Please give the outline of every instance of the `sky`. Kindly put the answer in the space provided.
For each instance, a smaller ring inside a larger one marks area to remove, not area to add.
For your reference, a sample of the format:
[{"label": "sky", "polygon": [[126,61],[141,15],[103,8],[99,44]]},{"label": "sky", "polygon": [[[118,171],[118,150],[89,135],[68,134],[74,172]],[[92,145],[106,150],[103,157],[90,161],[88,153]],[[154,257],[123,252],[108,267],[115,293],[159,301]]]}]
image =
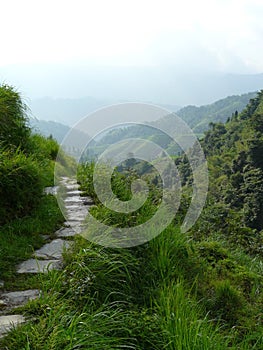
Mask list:
[{"label": "sky", "polygon": [[[263,73],[263,0],[150,0],[91,0],[62,0],[22,0],[0,0],[0,29],[1,35],[0,58],[0,79],[8,79],[11,75],[4,70],[15,72],[18,67],[30,68],[39,65],[64,65],[92,67],[123,67],[142,67],[149,69],[171,67],[174,72],[212,72],[242,74],[252,74]],[[28,92],[26,84],[31,84],[21,78],[20,85]]]}]

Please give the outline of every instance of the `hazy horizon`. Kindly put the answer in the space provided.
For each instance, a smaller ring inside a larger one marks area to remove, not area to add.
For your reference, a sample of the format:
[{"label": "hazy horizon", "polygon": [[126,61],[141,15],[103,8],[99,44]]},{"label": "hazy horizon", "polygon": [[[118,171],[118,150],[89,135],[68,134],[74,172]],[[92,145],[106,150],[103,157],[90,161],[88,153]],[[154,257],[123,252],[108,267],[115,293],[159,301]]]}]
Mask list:
[{"label": "hazy horizon", "polygon": [[42,3],[31,0],[20,1],[14,0],[2,4],[2,17],[0,25],[3,34],[2,39],[0,61],[0,82],[15,86],[30,105],[31,100],[48,96],[55,98],[80,98],[88,96],[113,103],[129,101],[181,106],[190,104],[199,105],[208,104],[230,95],[242,94],[263,88],[263,24],[262,20],[263,6],[261,0],[201,0],[197,2],[190,0],[184,2],[168,0],[154,2],[146,0],[129,3],[118,0],[109,2],[101,0],[95,1],[78,0],[73,3],[59,0],[55,2],[48,0]]}]

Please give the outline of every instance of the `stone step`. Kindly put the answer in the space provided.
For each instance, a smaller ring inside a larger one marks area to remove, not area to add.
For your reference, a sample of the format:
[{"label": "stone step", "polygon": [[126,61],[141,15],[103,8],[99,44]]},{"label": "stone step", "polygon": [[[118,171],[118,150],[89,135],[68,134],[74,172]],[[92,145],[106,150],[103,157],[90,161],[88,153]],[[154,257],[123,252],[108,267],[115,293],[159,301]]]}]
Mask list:
[{"label": "stone step", "polygon": [[0,297],[0,304],[4,307],[12,308],[16,307],[21,306],[27,303],[28,301],[36,299],[40,296],[40,291],[36,289],[29,289],[29,290],[10,292],[6,292],[1,294]]},{"label": "stone step", "polygon": [[71,228],[65,227],[62,228],[55,232],[55,236],[59,238],[73,237],[74,236],[78,233],[77,232]]},{"label": "stone step", "polygon": [[58,190],[58,186],[55,186],[51,187],[46,187],[44,191],[47,195],[48,194],[56,195]]},{"label": "stone step", "polygon": [[83,204],[83,203],[86,199],[85,197],[75,196],[77,195],[68,197],[64,200],[65,204],[70,203],[76,204],[77,203]]},{"label": "stone step", "polygon": [[4,316],[0,316],[0,337],[2,337],[9,331],[13,328],[25,322],[26,321],[24,317],[21,315],[8,315]]},{"label": "stone step", "polygon": [[36,258],[47,259],[45,260],[52,259],[62,259],[62,254],[64,250],[69,248],[71,243],[61,239],[56,239],[51,241],[51,242],[46,244],[35,252],[34,255]]},{"label": "stone step", "polygon": [[55,259],[49,260],[43,260],[29,259],[19,264],[19,265],[17,269],[17,273],[23,274],[26,273],[46,273],[51,270],[60,270],[62,266],[62,262],[59,260],[53,260]]},{"label": "stone step", "polygon": [[75,184],[71,183],[73,184],[66,184],[65,186],[67,190],[67,191],[71,191],[76,190],[80,187],[79,186],[76,182]]},{"label": "stone step", "polygon": [[80,195],[82,192],[79,190],[71,190],[67,192],[67,196],[71,196]]}]

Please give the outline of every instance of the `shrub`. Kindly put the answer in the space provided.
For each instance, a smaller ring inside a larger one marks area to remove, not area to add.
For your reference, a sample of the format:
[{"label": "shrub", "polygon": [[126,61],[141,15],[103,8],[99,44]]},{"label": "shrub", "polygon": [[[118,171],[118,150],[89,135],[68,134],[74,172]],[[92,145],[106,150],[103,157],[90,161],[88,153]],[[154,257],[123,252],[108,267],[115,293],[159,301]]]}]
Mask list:
[{"label": "shrub", "polygon": [[28,214],[32,208],[34,208],[39,201],[43,190],[42,178],[40,174],[40,165],[31,157],[26,157],[22,152],[18,150],[14,153],[10,151],[0,150],[0,204],[0,224],[3,224],[15,218],[23,216]]},{"label": "shrub", "polygon": [[24,103],[23,103],[19,94],[14,88],[3,84],[0,88],[0,143],[5,146],[26,149],[27,147],[30,131],[29,127],[27,125],[26,107]]}]

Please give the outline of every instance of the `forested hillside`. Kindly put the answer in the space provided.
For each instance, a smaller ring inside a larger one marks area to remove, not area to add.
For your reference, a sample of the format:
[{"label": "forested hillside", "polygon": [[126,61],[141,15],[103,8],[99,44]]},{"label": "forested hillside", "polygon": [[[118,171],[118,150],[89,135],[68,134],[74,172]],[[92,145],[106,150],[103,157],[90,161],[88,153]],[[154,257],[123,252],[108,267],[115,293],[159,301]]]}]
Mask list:
[{"label": "forested hillside", "polygon": [[204,133],[208,129],[210,122],[218,123],[220,122],[225,123],[231,116],[233,114],[237,112],[241,112],[246,106],[252,98],[256,97],[256,92],[246,93],[248,94],[229,96],[223,99],[217,101],[211,104],[198,107],[194,106],[188,106],[181,109],[176,113],[185,120],[188,125],[193,129],[195,133]]},{"label": "forested hillside", "polygon": [[69,126],[56,122],[52,121],[48,121],[35,119],[30,118],[29,123],[33,133],[38,133],[45,136],[46,137],[52,136],[58,143],[61,143],[67,133],[69,132],[70,128]]},{"label": "forested hillside", "polygon": [[[207,132],[202,142],[204,150],[208,158],[211,182],[211,194],[216,201],[225,207],[225,215],[230,217],[232,212],[236,212],[235,226],[240,228],[247,227],[259,231],[263,230],[263,157],[263,90],[249,104],[241,113],[235,115],[225,124],[211,124],[211,130]],[[257,236],[256,231],[250,235]],[[248,240],[248,235],[243,238]]]},{"label": "forested hillside", "polygon": [[[208,130],[210,123],[217,123],[221,122],[224,123],[234,114],[240,112],[244,109],[251,99],[256,96],[256,92],[252,92],[246,94],[229,96],[225,98],[208,105],[204,105],[199,107],[190,105],[183,108],[177,111],[176,114],[182,118],[193,130],[197,135],[201,135]],[[163,122],[162,119],[152,125],[161,127]],[[173,116],[168,116],[163,119],[169,119],[170,123],[173,123]],[[164,122],[168,122],[164,120]]]},{"label": "forested hillside", "polygon": [[[191,128],[198,138],[203,137],[204,132],[208,130],[211,123],[223,122],[224,123],[243,110],[251,99],[256,96],[256,93],[252,92],[238,96],[230,96],[221,100],[217,101],[212,104],[199,107],[193,106],[187,106],[177,111],[176,114],[184,120]],[[87,158],[93,158],[109,145],[124,139],[138,137],[146,138],[154,142],[156,142],[167,150],[169,154],[178,154],[181,150],[173,144],[175,143],[168,140],[160,129],[167,130],[174,130],[175,126],[175,119],[173,114],[168,114],[168,115],[158,120],[148,123],[146,120],[148,126],[136,125],[128,127],[118,128],[111,130],[103,137],[92,145],[89,149],[89,154]]]},{"label": "forested hillside", "polygon": [[[29,323],[10,333],[1,343],[4,349],[13,350],[21,349],[56,350],[88,349],[179,350],[226,350],[261,350],[263,346],[263,299],[262,295],[263,279],[262,222],[263,200],[263,165],[262,161],[263,139],[263,91],[260,91],[241,113],[234,113],[227,123],[212,124],[201,142],[208,161],[210,184],[206,206],[196,224],[185,235],[179,230],[187,211],[192,194],[192,176],[187,157],[174,155],[174,160],[180,172],[183,188],[180,208],[172,223],[159,235],[145,244],[124,249],[103,247],[77,236],[74,247],[64,255],[64,271],[51,271],[41,279],[43,294],[39,300],[32,302],[23,309],[25,314],[33,319]],[[93,197],[95,204],[89,211],[99,221],[118,228],[138,226],[154,215],[162,199],[162,192],[153,167],[143,171],[144,163],[137,162],[133,170],[131,161],[114,170],[111,183],[114,194],[123,201],[131,199],[131,183],[140,176],[149,184],[149,195],[143,205],[135,211],[126,213],[115,212],[102,204],[96,195],[93,183],[94,162],[84,162],[78,169],[78,181],[83,192]]]}]

